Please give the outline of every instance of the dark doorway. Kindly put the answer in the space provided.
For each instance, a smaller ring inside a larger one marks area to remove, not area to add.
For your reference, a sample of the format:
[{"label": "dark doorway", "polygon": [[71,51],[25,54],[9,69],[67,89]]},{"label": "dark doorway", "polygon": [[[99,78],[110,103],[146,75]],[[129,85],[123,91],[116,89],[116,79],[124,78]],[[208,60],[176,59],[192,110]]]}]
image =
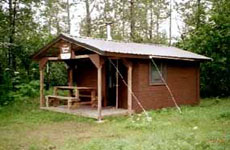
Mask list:
[{"label": "dark doorway", "polygon": [[[112,63],[108,60],[105,62],[106,72],[106,84],[107,106],[111,106],[115,107],[116,105],[116,93],[118,89],[118,108],[127,108],[127,87],[124,83],[124,81],[127,82],[127,70],[125,66],[123,64],[121,60],[112,60],[111,59]],[[123,77],[123,80],[119,74],[117,79],[116,74],[116,69],[114,66],[114,65],[117,67],[120,73]],[[117,80],[118,78],[118,82],[117,84]],[[118,88],[115,87],[119,86],[118,87]]]}]

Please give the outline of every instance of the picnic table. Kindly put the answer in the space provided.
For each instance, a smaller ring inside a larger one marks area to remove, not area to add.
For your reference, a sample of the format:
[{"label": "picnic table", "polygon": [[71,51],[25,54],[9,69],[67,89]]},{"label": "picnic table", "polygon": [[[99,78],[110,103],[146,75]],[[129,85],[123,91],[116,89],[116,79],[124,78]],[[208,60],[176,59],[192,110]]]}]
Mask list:
[{"label": "picnic table", "polygon": [[[86,87],[68,86],[55,86],[53,95],[50,95],[46,96],[46,103],[47,107],[49,107],[50,99],[67,100],[68,105],[67,103],[69,110],[71,107],[74,103],[81,104],[89,104],[93,107],[95,107],[96,103],[96,88],[94,87]],[[65,90],[69,91],[69,96],[59,96],[57,92],[61,90]],[[90,101],[81,101],[81,97],[88,98],[90,98]],[[81,94],[82,91],[86,91],[90,93],[91,94]]]}]

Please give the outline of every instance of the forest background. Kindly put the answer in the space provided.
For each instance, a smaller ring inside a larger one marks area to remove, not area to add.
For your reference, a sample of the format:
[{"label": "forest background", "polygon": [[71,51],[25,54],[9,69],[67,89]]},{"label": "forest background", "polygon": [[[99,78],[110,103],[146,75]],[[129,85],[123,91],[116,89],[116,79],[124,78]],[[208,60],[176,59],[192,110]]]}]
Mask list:
[{"label": "forest background", "polygon": [[[141,43],[147,43],[162,44],[170,46],[174,46],[210,57],[214,60],[201,64],[201,97],[228,97],[230,94],[230,7],[230,0],[128,0],[1,0],[0,5],[0,106],[8,105],[17,99],[21,99],[27,97],[37,97],[39,93],[39,73],[38,64],[32,61],[31,56],[54,37],[61,33],[65,33],[96,38],[106,38],[106,29],[105,24],[112,21],[112,36],[114,40],[131,41]],[[47,90],[51,85],[62,85],[66,84],[67,77],[65,65],[59,64],[55,64],[49,63],[47,68],[45,81]]]}]

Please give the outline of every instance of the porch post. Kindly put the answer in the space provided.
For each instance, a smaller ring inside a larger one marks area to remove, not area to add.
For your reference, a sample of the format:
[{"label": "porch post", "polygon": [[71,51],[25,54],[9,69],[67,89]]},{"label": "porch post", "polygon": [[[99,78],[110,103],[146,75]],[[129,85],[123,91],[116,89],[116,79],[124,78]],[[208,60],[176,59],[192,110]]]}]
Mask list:
[{"label": "porch post", "polygon": [[98,66],[97,72],[98,74],[98,121],[101,121],[102,117],[101,115],[102,107],[102,65]]},{"label": "porch post", "polygon": [[46,64],[48,60],[47,58],[43,58],[39,61],[39,65],[40,77],[40,107],[44,107],[45,105],[44,90],[44,69]]},{"label": "porch post", "polygon": [[127,90],[128,91],[127,94],[127,100],[128,98],[127,103],[129,116],[130,115],[132,114],[132,71],[133,67],[131,66],[133,65],[131,61],[126,59],[123,59],[123,62],[124,64],[127,68],[128,69],[127,74],[128,85]]},{"label": "porch post", "polygon": [[[71,65],[70,64],[68,70],[67,68],[68,76],[68,86],[73,86],[73,69]],[[73,96],[73,90],[72,92],[70,89],[69,94],[70,97]]]},{"label": "porch post", "polygon": [[73,70],[72,66],[69,66],[68,71],[68,84],[69,86],[73,86]]},{"label": "porch post", "polygon": [[40,107],[43,107],[45,102],[44,101],[44,70],[42,67],[40,70],[39,68],[40,74]]},{"label": "porch post", "polygon": [[128,100],[128,112],[131,116],[132,110],[132,65],[128,65],[128,96],[127,94]]},{"label": "porch post", "polygon": [[98,121],[100,122],[102,119],[102,114],[101,116],[102,108],[102,67],[104,63],[104,59],[100,56],[97,54],[93,54],[89,56],[90,59],[96,67],[97,69],[97,79],[98,77],[97,81],[98,79],[97,87],[98,85],[97,90],[98,90],[97,94],[98,98],[97,97],[98,103]]}]

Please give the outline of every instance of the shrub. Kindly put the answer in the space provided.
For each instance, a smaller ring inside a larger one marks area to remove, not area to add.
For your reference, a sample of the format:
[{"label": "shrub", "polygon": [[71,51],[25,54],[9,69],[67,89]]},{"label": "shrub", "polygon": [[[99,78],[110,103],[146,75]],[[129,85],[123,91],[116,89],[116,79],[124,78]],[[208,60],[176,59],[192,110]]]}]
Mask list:
[{"label": "shrub", "polygon": [[12,96],[11,96],[9,92],[11,88],[6,84],[1,84],[0,87],[0,106],[8,105],[10,103],[14,100]]},{"label": "shrub", "polygon": [[220,113],[219,117],[220,115],[220,118],[230,119],[230,112],[228,111]]},{"label": "shrub", "polygon": [[33,98],[38,96],[39,94],[39,81],[37,80],[33,80],[28,83],[23,83],[19,85],[16,86],[16,90],[17,88],[16,92],[11,93],[14,94],[16,98],[17,97],[19,99],[25,98],[28,97]]},{"label": "shrub", "polygon": [[3,71],[4,70],[1,70],[1,67],[0,70],[0,71],[4,72],[1,74],[0,79],[0,106],[7,105],[11,102],[13,101],[13,97],[10,94],[10,92],[13,88],[12,79],[11,81],[12,77],[10,71],[8,68]]}]

